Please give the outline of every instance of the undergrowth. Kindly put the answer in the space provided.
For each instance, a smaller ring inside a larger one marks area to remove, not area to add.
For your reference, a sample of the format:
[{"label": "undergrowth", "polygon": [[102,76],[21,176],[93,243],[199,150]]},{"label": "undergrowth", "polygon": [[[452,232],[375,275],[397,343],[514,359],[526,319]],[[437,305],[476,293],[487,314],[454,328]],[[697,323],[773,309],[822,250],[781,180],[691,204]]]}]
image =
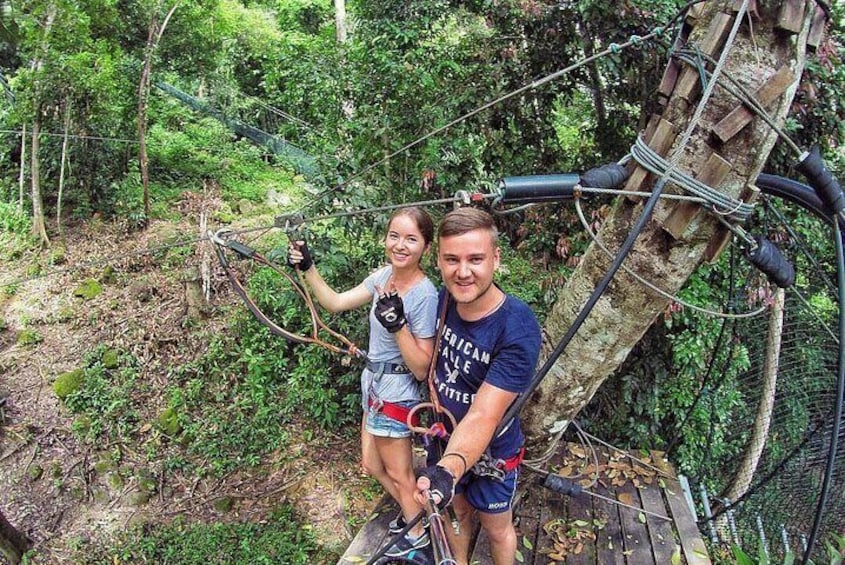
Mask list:
[{"label": "undergrowth", "polygon": [[169,524],[147,524],[134,527],[104,546],[85,545],[81,548],[79,557],[90,563],[108,565],[123,563],[177,563],[181,565],[206,565],[223,564],[230,565],[279,564],[296,565],[320,562],[320,555],[312,531],[301,524],[294,511],[289,507],[283,507],[273,512],[269,518],[259,523],[234,523],[190,524],[178,519]]}]

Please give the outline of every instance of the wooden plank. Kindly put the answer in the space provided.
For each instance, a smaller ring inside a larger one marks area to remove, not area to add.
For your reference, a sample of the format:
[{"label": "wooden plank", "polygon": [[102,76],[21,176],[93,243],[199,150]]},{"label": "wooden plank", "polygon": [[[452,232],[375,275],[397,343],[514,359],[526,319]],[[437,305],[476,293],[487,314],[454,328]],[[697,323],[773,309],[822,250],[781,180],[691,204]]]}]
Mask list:
[{"label": "wooden plank", "polygon": [[814,14],[807,40],[807,46],[817,50],[823,40],[826,29],[827,18],[824,11],[820,6],[816,5]]},{"label": "wooden plank", "polygon": [[[596,534],[597,563],[601,565],[625,565],[625,559],[622,552],[624,548],[623,535],[619,512],[619,506],[599,498],[593,499],[594,517],[604,523],[604,527],[597,529]],[[605,485],[604,480],[600,480],[591,490],[596,494],[614,500],[616,499],[616,494],[613,488]]]},{"label": "wooden plank", "polygon": [[[673,207],[661,226],[677,240],[681,239],[686,229],[701,209],[701,205],[693,202],[680,202]],[[706,161],[697,179],[708,186],[717,188],[723,181],[732,168],[730,163],[713,151]]]},{"label": "wooden plank", "polygon": [[[619,511],[623,534],[624,550],[627,562],[632,565],[646,565],[655,564],[654,558],[650,545],[650,538],[645,523],[645,514],[633,509],[620,506]],[[641,502],[638,491],[630,481],[626,481],[623,485],[617,487],[616,492],[619,499],[623,499],[623,495],[628,494],[633,502],[632,506],[640,506]]]},{"label": "wooden plank", "polygon": [[535,513],[518,516],[515,525],[517,537],[517,549],[521,554],[523,558],[520,563],[529,564],[535,563],[540,557],[537,553],[539,531],[539,510],[540,506],[534,505]]},{"label": "wooden plank", "polygon": [[783,0],[780,5],[780,9],[775,27],[791,33],[796,34],[801,31],[806,4],[806,0]]},{"label": "wooden plank", "polygon": [[370,558],[382,545],[388,537],[388,524],[398,513],[398,504],[386,493],[376,507],[370,520],[360,530],[339,560],[337,565],[345,565],[358,564]]},{"label": "wooden plank", "polygon": [[[732,239],[732,234],[728,229],[723,226],[718,226],[716,231],[709,242],[702,259],[707,262],[711,262],[717,258]],[[740,196],[740,200],[745,202],[752,203],[759,197],[760,191],[756,186],[748,184]]]},{"label": "wooden plank", "polygon": [[699,19],[702,15],[706,6],[707,2],[699,2],[699,3],[692,5],[687,12],[686,16],[685,21],[693,23]]},{"label": "wooden plank", "polygon": [[[684,65],[677,59],[673,57],[668,61],[658,89],[658,101],[661,105],[665,105],[670,97],[673,91],[679,75]],[[691,27],[685,24],[673,43],[673,50],[680,49],[686,43]]]},{"label": "wooden plank", "polygon": [[[649,147],[661,156],[665,156],[671,147],[677,135],[676,127],[667,120],[661,118],[657,122],[652,135],[646,139]],[[642,185],[650,173],[645,169],[638,166],[629,177],[623,189],[637,191],[642,189]]]},{"label": "wooden plank", "polygon": [[664,494],[680,540],[682,551],[687,563],[691,565],[711,565],[707,550],[697,526],[692,519],[691,514],[679,483],[667,480]]},{"label": "wooden plank", "polygon": [[[680,541],[676,539],[671,521],[647,514],[647,528],[651,542],[651,546],[656,564],[671,564],[673,555],[681,551]],[[654,514],[668,516],[661,490],[656,480],[652,485],[647,485],[639,490],[644,509]]]},{"label": "wooden plank", "polygon": [[554,559],[554,557],[558,552],[553,535],[550,535],[548,531],[549,526],[555,524],[557,520],[565,523],[567,516],[567,511],[566,509],[568,498],[556,493],[549,491],[546,498],[546,504],[544,504],[540,511],[538,534],[535,546],[535,564],[559,563],[563,561]]},{"label": "wooden plank", "polygon": [[[730,14],[718,13],[712,20],[709,28],[701,42],[699,48],[702,52],[712,56],[716,53],[723,44],[728,34],[734,18]],[[689,102],[696,96],[700,86],[700,79],[698,70],[687,65],[682,72],[676,84],[674,94]]]},{"label": "wooden plank", "polygon": [[577,532],[583,532],[584,536],[580,536],[581,543],[574,550],[569,552],[566,557],[565,565],[594,565],[596,561],[595,526],[593,522],[592,500],[588,494],[583,493],[570,498],[568,502],[568,517],[570,528]]},{"label": "wooden plank", "polygon": [[[769,77],[753,94],[754,98],[760,106],[765,107],[769,105],[782,95],[795,79],[793,72],[788,66],[782,66],[779,70]],[[715,136],[722,142],[726,142],[732,138],[749,123],[750,123],[756,114],[742,103],[735,108],[716,124],[712,131]]]}]

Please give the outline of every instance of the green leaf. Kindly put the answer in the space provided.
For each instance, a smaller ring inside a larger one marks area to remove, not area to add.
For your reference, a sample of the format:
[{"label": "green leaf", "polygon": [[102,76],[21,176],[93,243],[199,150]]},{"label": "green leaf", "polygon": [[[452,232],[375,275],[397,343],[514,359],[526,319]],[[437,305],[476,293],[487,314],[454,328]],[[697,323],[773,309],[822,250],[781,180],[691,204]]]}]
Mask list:
[{"label": "green leaf", "polygon": [[747,554],[740,548],[737,546],[732,546],[732,551],[736,560],[736,565],[755,565],[751,557]]},{"label": "green leaf", "polygon": [[529,550],[533,550],[533,544],[530,539],[526,536],[523,536],[522,542],[524,547]]},{"label": "green leaf", "polygon": [[583,528],[589,525],[589,522],[584,520],[576,520],[572,522],[572,525]]},{"label": "green leaf", "polygon": [[680,565],[681,563],[681,547],[676,545],[671,558],[671,565]]},{"label": "green leaf", "polygon": [[641,523],[645,524],[647,520],[645,515],[643,512],[639,512],[638,515],[638,519]]},{"label": "green leaf", "polygon": [[515,558],[519,563],[523,563],[524,561],[524,557],[520,550],[518,549],[517,549],[515,554]]}]

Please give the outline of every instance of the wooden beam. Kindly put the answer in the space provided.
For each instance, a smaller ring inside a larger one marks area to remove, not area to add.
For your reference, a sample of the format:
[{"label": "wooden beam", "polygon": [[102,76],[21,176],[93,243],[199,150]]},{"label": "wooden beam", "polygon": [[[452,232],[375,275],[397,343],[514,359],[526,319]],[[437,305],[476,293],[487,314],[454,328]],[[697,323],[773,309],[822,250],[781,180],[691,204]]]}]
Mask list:
[{"label": "wooden beam", "polygon": [[[670,122],[662,118],[658,118],[655,122],[654,130],[650,137],[645,137],[650,148],[661,156],[665,156],[671,147],[677,135],[676,127]],[[644,183],[650,172],[642,167],[637,166],[628,179],[624,189],[631,191],[641,191]]]},{"label": "wooden beam", "polygon": [[[725,226],[719,226],[708,244],[703,256],[704,262],[711,262],[719,255],[732,239],[732,233]],[[740,196],[740,199],[749,203],[753,202],[759,197],[760,191],[756,186],[748,184]]]},{"label": "wooden beam", "polygon": [[827,18],[823,9],[816,4],[814,14],[807,40],[807,46],[817,50],[823,39],[826,29]]},{"label": "wooden beam", "polygon": [[[672,56],[668,61],[658,89],[658,102],[665,106],[673,91],[679,75],[683,68],[683,63]],[[672,47],[673,51],[679,49],[686,44],[691,29],[690,25],[684,24],[680,32],[676,37]]]},{"label": "wooden beam", "polygon": [[799,33],[803,24],[804,13],[806,4],[806,0],[782,0],[780,9],[775,27],[793,34]]},{"label": "wooden beam", "polygon": [[700,18],[703,13],[706,6],[707,2],[700,2],[690,7],[686,15],[686,21],[693,23]]},{"label": "wooden beam", "polygon": [[[663,222],[662,227],[677,240],[681,239],[686,229],[701,209],[700,204],[691,202],[679,202],[672,210]],[[708,157],[700,173],[696,179],[710,187],[718,187],[731,170],[731,164],[715,152]]]},{"label": "wooden beam", "polygon": [[[712,20],[709,28],[699,45],[699,49],[706,54],[712,56],[721,48],[728,34],[734,18],[730,14],[719,13]],[[677,81],[674,93],[686,101],[691,101],[694,96],[700,87],[700,79],[698,70],[686,65]]]},{"label": "wooden beam", "polygon": [[[761,85],[755,92],[753,96],[760,106],[765,107],[769,105],[782,95],[795,80],[792,70],[787,66],[782,66]],[[713,134],[723,143],[729,140],[754,119],[754,112],[743,104],[735,108],[719,121],[713,129]]]}]

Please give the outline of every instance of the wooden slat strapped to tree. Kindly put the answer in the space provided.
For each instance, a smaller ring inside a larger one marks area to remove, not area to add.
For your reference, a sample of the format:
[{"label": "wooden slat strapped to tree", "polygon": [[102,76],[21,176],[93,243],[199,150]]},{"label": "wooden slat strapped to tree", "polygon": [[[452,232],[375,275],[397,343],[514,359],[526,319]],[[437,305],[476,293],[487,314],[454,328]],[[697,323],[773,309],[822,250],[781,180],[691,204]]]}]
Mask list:
[{"label": "wooden slat strapped to tree", "polygon": [[[620,270],[568,346],[523,409],[521,415],[529,440],[529,457],[544,447],[550,434],[560,429],[586,405],[604,380],[614,372],[657,317],[663,313],[670,300],[645,288]],[[661,130],[668,133],[655,141],[655,135],[645,136],[651,145],[665,158],[677,156],[677,168],[692,177],[701,177],[714,158],[729,165],[731,170],[711,188],[734,198],[754,198],[754,181],[767,160],[777,134],[758,116],[722,144],[713,136],[713,129],[740,103],[726,88],[714,88],[685,147],[679,149],[680,134],[688,129],[702,90],[696,82],[701,73],[685,64],[660,115],[653,117],[645,132]],[[710,214],[700,214],[685,226],[689,213],[684,205],[661,200],[624,264],[671,295],[676,294],[703,261],[714,258],[729,240],[725,230]],[[808,32],[815,12],[807,9],[799,34],[791,35],[776,27],[779,8],[754,2],[757,16],[744,15],[733,43],[727,47],[724,70],[753,94],[780,69],[788,67],[794,77],[801,77],[804,65]],[[545,329],[552,345],[565,334],[613,260],[595,244],[588,249],[546,318]],[[710,49],[717,61],[725,51],[725,25],[733,29],[741,2],[709,0],[686,24],[687,45]],[[643,206],[643,198],[619,198],[597,236],[611,251],[619,248],[638,218]],[[782,127],[798,85],[794,80],[767,108],[774,123]],[[637,168],[630,190],[649,191],[654,183],[654,175]],[[667,191],[679,191],[670,182]]]}]

